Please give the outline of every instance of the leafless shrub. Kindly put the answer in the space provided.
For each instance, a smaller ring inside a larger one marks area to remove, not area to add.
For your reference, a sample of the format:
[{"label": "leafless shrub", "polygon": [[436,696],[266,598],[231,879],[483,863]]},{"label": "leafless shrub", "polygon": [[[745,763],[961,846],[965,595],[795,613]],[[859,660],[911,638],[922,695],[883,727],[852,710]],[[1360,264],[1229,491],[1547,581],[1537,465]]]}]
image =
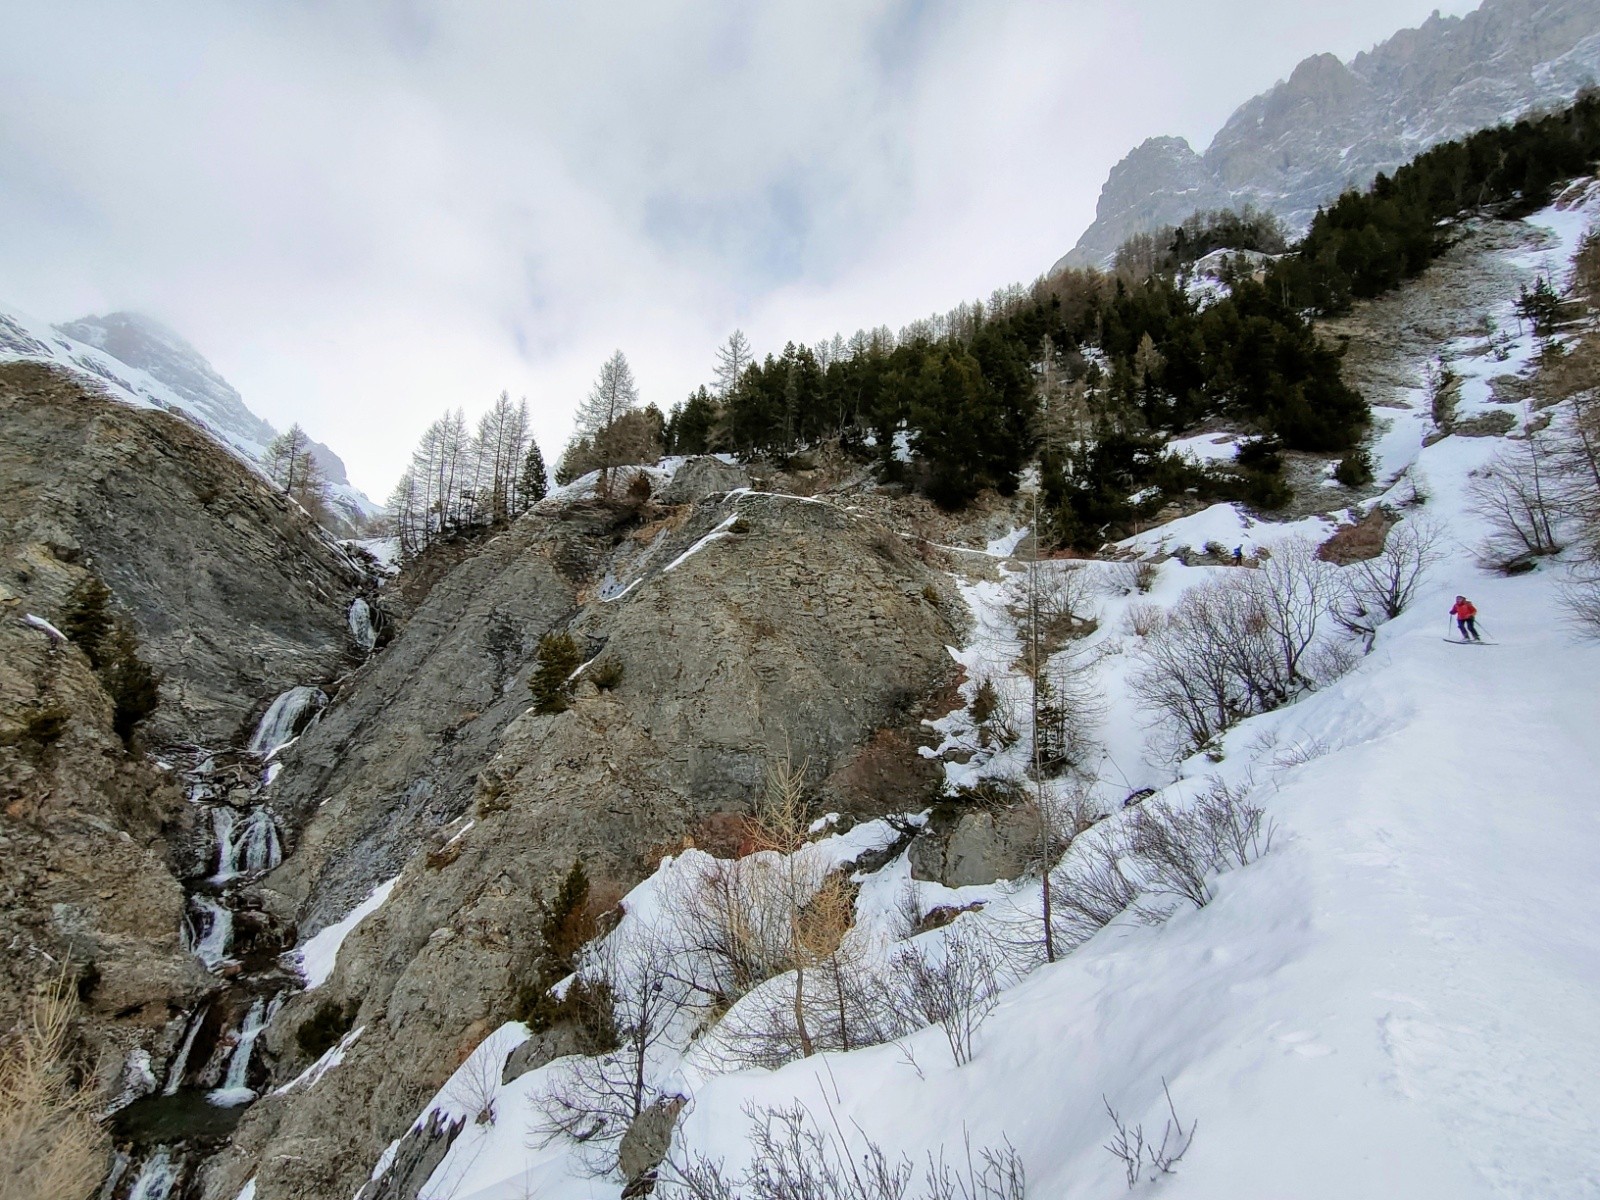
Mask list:
[{"label": "leafless shrub", "polygon": [[1087,940],[1130,908],[1138,898],[1139,886],[1122,867],[1128,853],[1124,831],[1115,827],[1101,826],[1087,835],[1077,838],[1059,867],[1048,876],[1053,932],[1058,944],[1064,949],[1071,949]]},{"label": "leafless shrub", "polygon": [[654,931],[640,928],[617,932],[590,947],[579,969],[580,976],[607,987],[612,995],[617,1047],[607,1054],[564,1058],[554,1066],[541,1090],[533,1097],[535,1114],[530,1133],[541,1146],[563,1137],[590,1148],[586,1160],[591,1169],[602,1174],[615,1166],[616,1144],[639,1113],[656,1099],[649,1072],[651,1059],[681,1007],[682,993],[675,985],[671,967],[676,949]]},{"label": "leafless shrub", "polygon": [[1261,808],[1250,801],[1248,785],[1230,785],[1216,778],[1189,807],[1178,807],[1164,800],[1147,801],[1131,812],[1127,848],[1139,864],[1141,889],[1147,898],[1141,900],[1141,915],[1149,921],[1165,918],[1165,900],[1176,898],[1202,908],[1213,898],[1211,876],[1222,869],[1249,864],[1269,850],[1274,829]]},{"label": "leafless shrub", "polygon": [[1139,571],[1142,564],[1137,560],[1126,560],[1106,563],[1097,573],[1096,577],[1104,594],[1115,597],[1132,595],[1139,590]]},{"label": "leafless shrub", "polygon": [[1332,747],[1325,739],[1319,736],[1315,736],[1308,739],[1297,741],[1275,753],[1272,759],[1273,765],[1285,769],[1303,765],[1324,756],[1331,751]]},{"label": "leafless shrub", "polygon": [[475,1050],[452,1079],[447,1092],[447,1099],[473,1118],[475,1123],[493,1125],[496,1120],[495,1099],[498,1091],[503,1064],[492,1056],[479,1053]]},{"label": "leafless shrub", "polygon": [[36,996],[18,1028],[0,1041],[0,1194],[7,1200],[80,1200],[93,1192],[103,1176],[108,1145],[106,1136],[95,1121],[89,1096],[76,1087],[70,1062],[74,1006],[70,982],[65,978]]},{"label": "leafless shrub", "polygon": [[1188,589],[1136,652],[1140,662],[1129,681],[1134,694],[1162,717],[1170,751],[1178,758],[1201,748],[1245,716],[1277,708],[1330,676],[1324,673],[1344,664],[1319,656],[1322,629],[1338,590],[1335,568],[1319,559],[1309,539],[1287,540],[1255,570],[1227,573]]},{"label": "leafless shrub", "polygon": [[1140,603],[1129,606],[1125,613],[1125,624],[1128,631],[1137,637],[1144,638],[1149,636],[1160,628],[1164,622],[1165,612],[1160,606],[1154,604]]},{"label": "leafless shrub", "polygon": [[1600,576],[1578,574],[1570,578],[1563,586],[1561,596],[1570,620],[1586,635],[1600,637]]},{"label": "leafless shrub", "polygon": [[891,966],[888,1005],[906,1024],[908,1030],[936,1024],[942,1029],[957,1067],[971,1061],[975,1035],[998,1001],[998,962],[973,932],[955,928],[934,946],[913,945],[897,955]]},{"label": "leafless shrub", "polygon": [[1358,632],[1369,632],[1379,622],[1396,618],[1409,606],[1428,571],[1443,555],[1444,532],[1437,523],[1426,517],[1415,516],[1389,529],[1378,556],[1351,563],[1340,572],[1344,593],[1336,609],[1336,617],[1345,627]]},{"label": "leafless shrub", "polygon": [[669,1156],[657,1191],[668,1200],[913,1200],[1025,1200],[1026,1174],[1021,1158],[1009,1142],[975,1151],[968,1138],[964,1146],[963,1161],[953,1165],[942,1150],[919,1171],[907,1155],[895,1158],[855,1127],[862,1149],[853,1152],[830,1104],[828,1129],[823,1127],[806,1107],[798,1103],[790,1107],[764,1110],[747,1106],[753,1152],[749,1166],[736,1175],[729,1175],[724,1164],[701,1154]]},{"label": "leafless shrub", "polygon": [[1147,1141],[1142,1125],[1128,1126],[1110,1103],[1109,1098],[1103,1097],[1105,1108],[1113,1126],[1113,1135],[1104,1148],[1123,1164],[1127,1185],[1130,1190],[1147,1176],[1153,1180],[1164,1174],[1172,1174],[1192,1143],[1199,1122],[1193,1121],[1186,1130],[1177,1114],[1168,1086],[1163,1078],[1163,1089],[1170,1112],[1159,1145]]},{"label": "leafless shrub", "polygon": [[1557,485],[1544,435],[1533,435],[1496,454],[1489,464],[1470,478],[1468,486],[1471,507],[1489,525],[1490,533],[1480,553],[1485,565],[1502,567],[1522,557],[1551,555],[1562,549],[1557,530]]},{"label": "leafless shrub", "polygon": [[1202,747],[1246,715],[1280,703],[1287,697],[1276,670],[1277,659],[1267,633],[1265,622],[1246,589],[1232,582],[1245,574],[1241,572],[1202,583],[1187,590],[1136,652],[1138,664],[1129,680],[1134,695],[1161,717],[1175,758]]}]

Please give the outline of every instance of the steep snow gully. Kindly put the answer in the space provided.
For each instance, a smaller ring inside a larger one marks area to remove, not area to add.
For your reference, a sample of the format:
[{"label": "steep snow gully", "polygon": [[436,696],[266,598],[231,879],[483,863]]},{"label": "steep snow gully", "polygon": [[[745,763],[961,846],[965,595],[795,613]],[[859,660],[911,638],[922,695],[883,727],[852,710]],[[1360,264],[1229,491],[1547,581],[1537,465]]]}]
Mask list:
[{"label": "steep snow gully", "polygon": [[[1128,586],[1124,563],[1043,564],[1042,572],[1088,571],[1098,627],[1077,652],[1091,654],[1106,708],[1093,804],[1109,829],[1133,817],[1124,800],[1135,787],[1182,809],[1215,780],[1247,790],[1274,826],[1270,851],[1211,880],[1213,899],[1152,924],[1124,913],[1061,959],[1013,979],[975,1035],[970,1060],[956,1066],[937,1026],[874,1047],[801,1059],[775,1070],[720,1068],[693,1020],[678,1021],[647,1058],[650,1095],[682,1098],[672,1154],[723,1163],[732,1176],[751,1160],[749,1112],[801,1106],[856,1159],[871,1142],[913,1162],[1009,1142],[1026,1168],[1028,1197],[1112,1197],[1129,1187],[1122,1163],[1105,1148],[1115,1132],[1107,1107],[1159,1138],[1172,1106],[1195,1136],[1172,1173],[1136,1176],[1136,1189],[1187,1200],[1600,1196],[1600,889],[1600,650],[1561,621],[1559,561],[1510,579],[1477,567],[1482,528],[1465,488],[1506,439],[1447,437],[1424,446],[1420,419],[1385,437],[1379,460],[1393,486],[1380,498],[1408,521],[1445,521],[1444,551],[1408,611],[1378,628],[1371,650],[1340,678],[1288,705],[1239,723],[1204,754],[1163,767],[1127,687],[1145,605],[1169,606],[1191,585],[1241,569],[1162,560],[1143,594]],[[417,1118],[463,1118],[462,1130],[419,1194],[465,1200],[596,1200],[618,1194],[617,1174],[594,1175],[581,1144],[531,1139],[538,1099],[569,1059],[502,1081],[501,1063],[530,1033],[514,1022],[489,1035]],[[967,889],[915,881],[904,854],[858,877],[852,940],[881,961],[896,943],[936,948],[969,934],[996,940],[1036,915],[1037,878]],[[1015,538],[991,547],[1002,569],[958,581],[974,613],[975,643],[951,652],[967,668],[966,705],[984,680],[1015,683]],[[1327,535],[1331,520],[1272,526],[1223,505],[1129,543],[1130,551],[1235,538],[1269,551],[1293,534]],[[628,897],[613,942],[678,921],[670,895],[704,856],[693,850],[669,859]],[[886,822],[821,836],[798,854],[836,866],[896,843]],[[1441,641],[1455,593],[1470,593],[1499,647],[1469,652]],[[1025,746],[948,765],[958,783],[1016,770]],[[970,908],[946,926],[908,936],[895,914]],[[972,728],[969,710],[936,723],[950,744]],[[657,1195],[692,1194],[664,1177]]]}]

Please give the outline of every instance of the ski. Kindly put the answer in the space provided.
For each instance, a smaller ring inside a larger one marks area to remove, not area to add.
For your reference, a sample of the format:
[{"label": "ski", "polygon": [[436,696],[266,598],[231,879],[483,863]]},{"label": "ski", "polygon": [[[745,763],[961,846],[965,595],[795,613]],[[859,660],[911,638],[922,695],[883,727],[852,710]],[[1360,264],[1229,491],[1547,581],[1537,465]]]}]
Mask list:
[{"label": "ski", "polygon": [[1491,646],[1500,644],[1488,641],[1480,641],[1464,640],[1456,638],[1446,638],[1442,640],[1450,644],[1463,645],[1474,645]]}]

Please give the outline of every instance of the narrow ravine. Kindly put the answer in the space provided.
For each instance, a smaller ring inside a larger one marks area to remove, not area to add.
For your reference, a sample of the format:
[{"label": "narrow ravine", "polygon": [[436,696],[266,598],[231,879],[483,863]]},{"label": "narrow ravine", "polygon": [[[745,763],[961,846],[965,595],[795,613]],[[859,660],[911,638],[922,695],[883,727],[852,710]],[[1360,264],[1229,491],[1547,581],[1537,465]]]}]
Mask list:
[{"label": "narrow ravine", "polygon": [[[113,1113],[109,1122],[117,1148],[116,1159],[99,1195],[100,1200],[184,1200],[200,1164],[223,1145],[267,1081],[267,1068],[256,1052],[257,1041],[287,999],[304,983],[284,961],[284,932],[247,900],[244,887],[282,863],[284,840],[271,806],[272,784],[283,768],[277,757],[317,720],[329,699],[320,688],[302,684],[275,695],[242,749],[188,751],[175,763],[190,803],[204,811],[198,826],[210,829],[210,847],[197,871],[183,881],[188,896],[181,934],[185,946],[217,980],[217,990],[180,1018],[182,1032],[159,1084]],[[372,613],[364,600],[355,601],[350,611],[351,636],[361,654],[369,653],[375,641]]]}]

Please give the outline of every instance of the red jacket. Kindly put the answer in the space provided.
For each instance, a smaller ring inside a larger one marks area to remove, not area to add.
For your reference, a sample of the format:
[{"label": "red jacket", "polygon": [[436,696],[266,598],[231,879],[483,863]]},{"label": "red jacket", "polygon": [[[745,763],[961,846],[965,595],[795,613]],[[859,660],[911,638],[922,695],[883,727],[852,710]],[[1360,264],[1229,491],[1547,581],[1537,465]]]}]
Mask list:
[{"label": "red jacket", "polygon": [[1449,613],[1459,620],[1465,621],[1474,618],[1477,611],[1474,605],[1469,601],[1464,599],[1457,601]]}]

